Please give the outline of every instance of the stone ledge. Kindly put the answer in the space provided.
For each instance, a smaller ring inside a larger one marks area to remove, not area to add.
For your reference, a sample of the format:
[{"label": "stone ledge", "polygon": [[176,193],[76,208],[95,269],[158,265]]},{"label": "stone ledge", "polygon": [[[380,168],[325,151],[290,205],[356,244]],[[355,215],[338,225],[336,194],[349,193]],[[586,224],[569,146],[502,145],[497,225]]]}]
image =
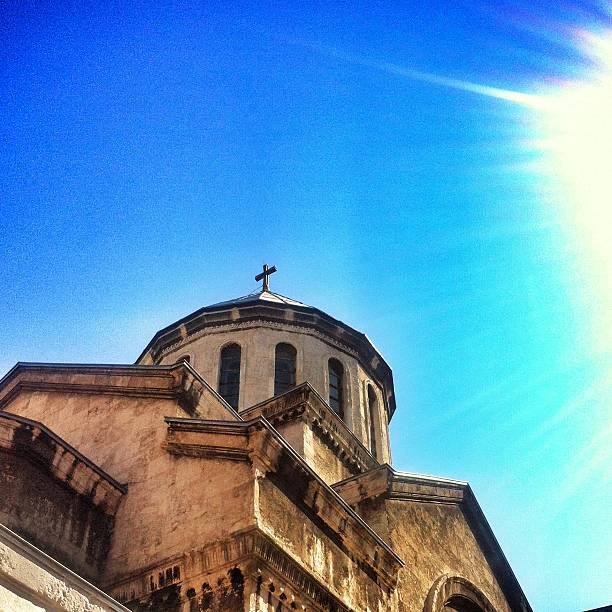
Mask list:
[{"label": "stone ledge", "polygon": [[56,478],[65,484],[76,493],[85,497],[107,514],[113,516],[123,495],[127,492],[127,487],[119,483],[94,463],[46,427],[39,422],[9,413],[0,410],[0,448],[7,452],[20,454],[47,470]]},{"label": "stone ledge", "polygon": [[463,502],[465,491],[468,486],[467,482],[396,471],[386,463],[375,469],[363,474],[346,479],[333,485],[333,489],[343,497],[347,503],[354,505],[366,499],[377,497],[382,495],[388,499],[403,499],[434,503],[440,503],[459,504]]},{"label": "stone ledge", "polygon": [[371,470],[379,465],[377,461],[363,444],[350,430],[339,416],[331,409],[329,405],[309,383],[305,382],[291,390],[249,408],[242,412],[241,416],[246,420],[262,416],[275,426],[294,420],[300,419],[306,422],[317,436],[334,451],[336,455],[352,473],[361,473]]},{"label": "stone ledge", "polygon": [[175,400],[187,414],[198,417],[209,416],[208,412],[214,412],[215,416],[227,420],[243,420],[236,412],[186,361],[166,366],[65,364],[59,363],[23,363],[19,362],[0,381],[0,409],[5,408],[23,391],[33,391],[90,394],[100,394]]}]

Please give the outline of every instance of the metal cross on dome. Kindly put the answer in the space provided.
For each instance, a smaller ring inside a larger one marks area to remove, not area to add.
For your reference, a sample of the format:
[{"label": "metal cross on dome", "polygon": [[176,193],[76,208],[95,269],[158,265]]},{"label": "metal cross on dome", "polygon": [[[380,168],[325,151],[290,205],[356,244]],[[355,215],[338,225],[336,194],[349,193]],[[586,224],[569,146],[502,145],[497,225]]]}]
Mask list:
[{"label": "metal cross on dome", "polygon": [[268,265],[264,263],[263,267],[263,271],[259,274],[255,276],[255,280],[259,281],[263,279],[263,287],[262,291],[265,292],[269,291],[269,276],[277,271],[276,266],[268,267]]}]

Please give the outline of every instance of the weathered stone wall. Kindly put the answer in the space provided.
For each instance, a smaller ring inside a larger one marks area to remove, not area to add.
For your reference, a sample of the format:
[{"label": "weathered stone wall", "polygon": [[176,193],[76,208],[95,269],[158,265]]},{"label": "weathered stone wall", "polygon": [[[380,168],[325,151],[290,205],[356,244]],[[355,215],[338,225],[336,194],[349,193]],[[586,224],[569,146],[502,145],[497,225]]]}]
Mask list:
[{"label": "weathered stone wall", "polygon": [[275,486],[267,478],[259,481],[260,492],[258,496],[261,528],[282,545],[285,551],[297,560],[336,596],[344,602],[348,609],[376,612],[386,612],[390,610],[391,601],[384,588],[376,584],[372,578],[354,562],[342,548],[342,536],[326,532],[324,525],[317,525],[316,516],[309,517],[303,508],[298,508]]},{"label": "weathered stone wall", "polygon": [[[169,454],[164,447],[167,429],[164,416],[187,416],[174,400],[140,397],[51,392],[24,392],[6,408],[10,411],[42,422],[120,482],[127,485],[128,491],[117,512],[111,548],[103,582],[109,584],[148,567],[156,567],[172,556],[220,537],[237,528],[249,508],[248,515],[252,516],[252,490],[249,466],[245,464],[179,457]],[[39,528],[44,529],[44,523],[40,516]]]},{"label": "weathered stone wall", "polygon": [[188,339],[163,357],[161,364],[171,364],[181,357],[188,355],[193,366],[212,387],[218,388],[220,354],[222,347],[234,342],[241,346],[241,379],[239,411],[271,398],[274,394],[274,368],[275,348],[278,343],[290,343],[297,350],[296,383],[309,382],[324,398],[328,398],[328,360],[333,357],[343,364],[345,371],[344,402],[345,406],[345,421],[354,434],[369,448],[369,426],[366,407],[367,397],[365,390],[368,382],[373,385],[378,397],[378,412],[375,419],[378,436],[377,451],[382,462],[390,462],[388,431],[382,392],[378,383],[370,378],[357,359],[348,350],[344,350],[303,329],[288,326],[260,324],[233,328],[222,327],[207,329],[205,334],[198,335],[193,339]]},{"label": "weathered stone wall", "polygon": [[427,594],[436,580],[443,574],[459,575],[466,578],[485,594],[499,612],[510,612],[510,608],[498,583],[459,506],[406,500],[393,500],[379,498],[360,503],[358,511],[379,534],[385,535],[393,548],[407,564],[400,572],[397,593],[397,611],[402,612],[423,612]]},{"label": "weathered stone wall", "polygon": [[129,484],[143,475],[142,471],[159,457],[165,435],[164,416],[188,416],[173,399],[167,399],[111,394],[46,391],[23,392],[5,408],[9,412],[27,417],[41,422],[67,442],[120,482]]},{"label": "weathered stone wall", "polygon": [[[300,423],[303,428],[303,432],[304,446],[303,455],[307,462],[324,481],[329,484],[335,483],[349,477],[354,474],[340,460],[336,455],[335,449],[332,448],[313,431],[312,427],[304,423]],[[285,433],[283,428],[282,433]]]},{"label": "weathered stone wall", "polygon": [[[251,474],[248,464],[209,459],[167,456],[168,462],[160,463],[158,472],[147,475],[147,481],[142,486],[138,496],[142,504],[126,503],[123,513],[119,513],[105,583],[113,584],[143,570],[154,577],[158,588],[157,576],[173,563],[173,559],[185,552],[226,537],[235,531],[253,525],[253,491]],[[133,541],[134,534],[138,537],[138,546],[134,548]],[[127,497],[130,502],[131,490]],[[132,594],[126,591],[128,597]]]},{"label": "weathered stone wall", "polygon": [[91,500],[75,492],[52,475],[48,465],[32,463],[28,458],[0,449],[0,522],[87,579],[96,579],[103,569],[109,549],[114,520],[92,504]]}]

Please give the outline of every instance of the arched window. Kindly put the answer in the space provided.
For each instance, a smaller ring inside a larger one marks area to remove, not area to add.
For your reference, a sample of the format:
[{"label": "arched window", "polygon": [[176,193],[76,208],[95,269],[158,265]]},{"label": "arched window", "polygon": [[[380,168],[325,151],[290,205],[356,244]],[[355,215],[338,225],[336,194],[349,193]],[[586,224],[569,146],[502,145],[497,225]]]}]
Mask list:
[{"label": "arched window", "polygon": [[186,363],[190,363],[191,360],[190,355],[186,354],[187,355],[183,355],[177,359],[175,363],[186,362]]},{"label": "arched window", "polygon": [[367,389],[368,410],[369,416],[369,428],[370,446],[371,454],[377,459],[376,442],[376,415],[378,408],[378,404],[376,394],[372,386],[368,384]]},{"label": "arched window", "polygon": [[343,386],[344,370],[342,365],[338,360],[331,358],[328,363],[329,385],[329,403],[332,410],[338,414],[342,418],[344,418],[343,395]]},{"label": "arched window", "polygon": [[441,612],[482,612],[481,608],[473,602],[466,598],[458,596],[453,597],[446,603]]},{"label": "arched window", "polygon": [[434,582],[427,595],[423,612],[495,612],[495,608],[481,591],[464,577],[444,574]]},{"label": "arched window", "polygon": [[274,395],[281,394],[296,386],[296,357],[297,353],[295,348],[291,345],[286,343],[281,343],[276,346],[275,353],[275,367],[274,390]]},{"label": "arched window", "polygon": [[231,344],[224,347],[221,352],[220,361],[219,388],[219,393],[234,409],[238,410],[240,379],[241,347],[237,344]]}]

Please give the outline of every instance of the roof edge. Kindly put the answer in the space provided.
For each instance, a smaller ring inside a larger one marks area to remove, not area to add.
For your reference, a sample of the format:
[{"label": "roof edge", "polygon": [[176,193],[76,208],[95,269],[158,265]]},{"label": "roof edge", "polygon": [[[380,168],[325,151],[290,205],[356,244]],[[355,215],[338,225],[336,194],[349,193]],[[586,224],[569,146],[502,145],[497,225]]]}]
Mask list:
[{"label": "roof edge", "polygon": [[121,494],[126,494],[128,490],[126,485],[120,483],[90,459],[88,458],[41,422],[8,412],[0,410],[0,420],[13,421],[21,425],[25,425],[30,428],[35,428],[39,430],[43,433],[55,443],[71,455],[77,460],[82,463],[104,480]]},{"label": "roof edge", "polygon": [[[101,364],[18,362],[0,379],[0,410],[24,389],[69,390],[73,392],[104,393],[113,393],[130,395],[175,398],[186,412],[193,415],[197,414],[197,407],[203,391],[212,397],[232,420],[239,421],[244,420],[191,365],[184,361],[169,365]],[[101,380],[92,380],[91,376],[95,374],[113,376],[112,384],[106,384]],[[141,386],[135,385],[135,377],[156,381],[155,383]],[[88,377],[81,381],[73,379],[78,373]],[[199,394],[194,388],[194,382],[199,389]]]},{"label": "roof edge", "polygon": [[[333,485],[336,491],[347,496],[350,503],[356,503],[362,500],[382,495],[390,499],[456,505],[460,507],[473,532],[480,547],[512,609],[518,612],[533,612],[531,607],[474,493],[468,482],[440,477],[397,471],[387,463],[363,474],[348,478]],[[402,491],[393,489],[396,484],[415,485],[414,489]],[[372,481],[369,493],[366,487],[360,485],[360,481],[368,479]],[[433,487],[444,490],[436,492]]]}]

